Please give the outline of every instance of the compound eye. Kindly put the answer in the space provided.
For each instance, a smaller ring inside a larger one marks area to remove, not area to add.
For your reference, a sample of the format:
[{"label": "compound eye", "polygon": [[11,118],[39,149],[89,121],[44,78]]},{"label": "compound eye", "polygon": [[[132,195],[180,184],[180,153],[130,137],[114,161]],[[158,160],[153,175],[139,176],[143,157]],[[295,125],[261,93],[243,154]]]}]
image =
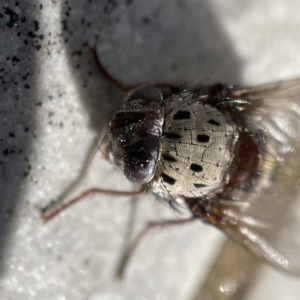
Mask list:
[{"label": "compound eye", "polygon": [[152,135],[148,135],[148,137],[141,140],[136,143],[127,149],[124,154],[123,161],[124,174],[128,180],[134,183],[143,184],[149,182],[152,178],[156,170],[159,155],[160,147],[160,139],[156,136]]},{"label": "compound eye", "polygon": [[153,158],[150,153],[139,152],[135,150],[131,150],[125,153],[124,160],[124,174],[128,180],[134,183],[141,184],[146,183],[151,180],[155,171],[156,166],[156,162]]}]

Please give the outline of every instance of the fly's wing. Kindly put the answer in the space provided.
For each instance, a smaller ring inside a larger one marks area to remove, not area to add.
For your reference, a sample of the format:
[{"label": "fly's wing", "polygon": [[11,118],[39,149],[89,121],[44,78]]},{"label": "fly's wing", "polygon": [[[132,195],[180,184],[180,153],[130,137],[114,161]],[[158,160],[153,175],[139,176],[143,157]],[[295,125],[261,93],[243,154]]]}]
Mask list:
[{"label": "fly's wing", "polygon": [[223,195],[215,195],[214,205],[205,209],[217,218],[208,221],[214,223],[236,241],[245,246],[257,255],[277,267],[295,274],[300,275],[300,79],[266,85],[254,88],[244,89],[231,88],[227,90],[225,98],[216,105],[220,108],[228,107],[244,126],[259,146],[262,162],[256,180],[249,188],[236,188],[228,193],[224,200]]}]

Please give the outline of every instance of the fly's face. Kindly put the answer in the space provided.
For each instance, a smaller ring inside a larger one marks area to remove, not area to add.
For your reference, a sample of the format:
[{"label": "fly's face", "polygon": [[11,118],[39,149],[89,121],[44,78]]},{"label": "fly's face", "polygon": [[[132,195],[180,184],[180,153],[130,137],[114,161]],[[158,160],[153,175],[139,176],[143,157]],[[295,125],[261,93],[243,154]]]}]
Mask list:
[{"label": "fly's face", "polygon": [[110,132],[111,150],[114,162],[121,169],[128,180],[137,184],[144,184],[150,181],[154,175],[159,161],[163,120],[163,108],[157,99],[129,99],[114,116],[110,123]]}]

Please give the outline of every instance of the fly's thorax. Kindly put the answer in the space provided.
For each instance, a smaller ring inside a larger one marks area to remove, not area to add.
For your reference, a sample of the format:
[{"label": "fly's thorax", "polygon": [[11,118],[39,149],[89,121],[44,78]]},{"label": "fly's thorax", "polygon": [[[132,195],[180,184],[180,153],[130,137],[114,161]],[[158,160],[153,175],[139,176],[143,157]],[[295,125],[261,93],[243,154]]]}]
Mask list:
[{"label": "fly's thorax", "polygon": [[163,109],[161,106],[161,100],[157,99],[128,99],[112,118],[110,125],[109,137],[111,142],[111,151],[114,162],[123,172],[127,179],[132,182],[138,184],[144,184],[151,180],[156,170],[160,152],[160,148],[163,120]]},{"label": "fly's thorax", "polygon": [[[193,99],[193,93],[182,93],[177,96],[181,99],[172,98],[172,103],[165,102],[165,109],[166,113],[162,137],[162,149],[159,164],[154,178],[151,184],[151,188],[155,194],[166,199],[175,199],[179,196],[187,198],[198,198],[207,195],[213,191],[216,191],[228,181],[229,172],[234,153],[234,148],[239,134],[234,123],[229,120],[224,114],[217,109],[209,105],[203,105],[200,100]],[[176,109],[171,109],[167,106],[177,102],[182,104]]]}]

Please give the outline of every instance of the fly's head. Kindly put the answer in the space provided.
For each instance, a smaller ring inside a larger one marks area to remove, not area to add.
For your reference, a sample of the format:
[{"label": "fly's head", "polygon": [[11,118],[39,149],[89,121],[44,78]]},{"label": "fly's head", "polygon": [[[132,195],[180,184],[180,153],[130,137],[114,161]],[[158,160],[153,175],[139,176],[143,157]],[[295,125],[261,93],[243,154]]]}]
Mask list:
[{"label": "fly's head", "polygon": [[161,99],[137,99],[131,96],[115,114],[110,122],[109,137],[111,145],[111,154],[114,162],[122,171],[128,180],[136,184],[145,184],[151,180],[155,173],[160,155],[160,152],[163,121],[163,109],[161,103]]}]

